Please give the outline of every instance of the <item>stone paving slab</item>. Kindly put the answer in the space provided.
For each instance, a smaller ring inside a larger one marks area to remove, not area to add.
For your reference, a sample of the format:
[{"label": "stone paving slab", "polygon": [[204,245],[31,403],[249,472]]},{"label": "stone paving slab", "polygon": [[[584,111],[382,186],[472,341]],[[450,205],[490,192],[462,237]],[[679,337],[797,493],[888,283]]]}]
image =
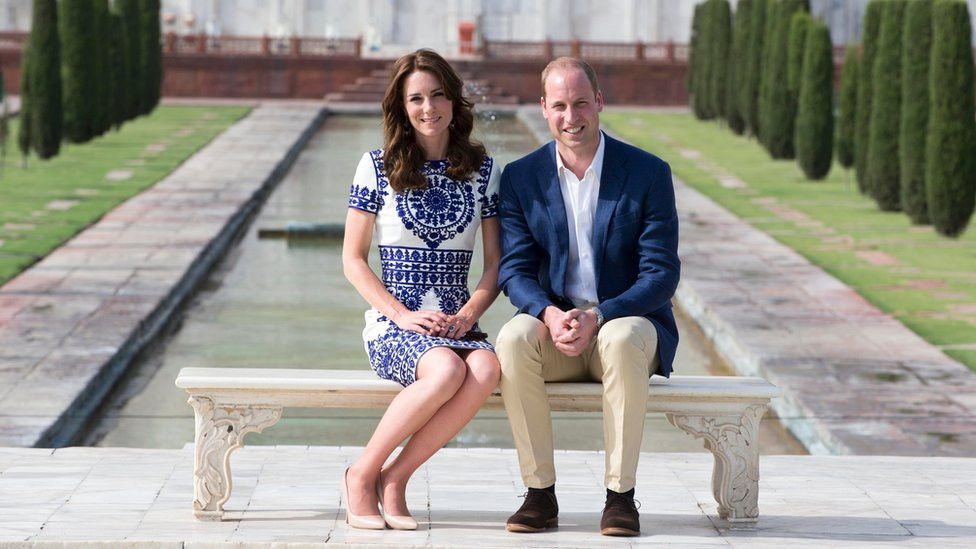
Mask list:
[{"label": "stone paving slab", "polygon": [[69,443],[112,384],[142,347],[154,338],[171,315],[201,281],[293,161],[324,115],[320,104],[261,103],[248,116],[232,126],[157,184],[113,209],[97,223],[0,288],[0,445],[35,446],[61,446]]},{"label": "stone paving slab", "polygon": [[639,538],[605,538],[597,531],[604,496],[602,452],[557,452],[560,529],[533,535],[507,533],[504,520],[520,503],[522,488],[514,450],[484,449],[443,449],[419,470],[407,491],[410,504],[421,525],[417,532],[355,530],[347,527],[338,482],[343,470],[363,450],[354,447],[248,446],[232,455],[234,491],[221,522],[198,521],[192,516],[192,445],[179,450],[141,450],[110,448],[0,449],[0,547],[74,547],[87,540],[105,547],[220,547],[230,545],[292,547],[684,547],[971,547],[976,545],[976,459],[848,456],[765,456],[761,457],[760,520],[755,527],[733,527],[717,517],[710,487],[712,460],[707,454],[642,454],[638,476],[643,533]]}]

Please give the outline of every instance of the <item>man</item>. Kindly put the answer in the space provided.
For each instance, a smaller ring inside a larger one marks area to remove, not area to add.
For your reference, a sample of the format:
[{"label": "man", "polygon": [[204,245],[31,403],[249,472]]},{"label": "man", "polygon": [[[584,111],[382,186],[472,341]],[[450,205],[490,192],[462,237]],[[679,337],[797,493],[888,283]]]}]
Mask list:
[{"label": "man", "polygon": [[518,309],[518,314],[500,330],[496,347],[502,368],[501,390],[517,448],[522,476],[528,490],[522,507],[506,521],[511,532],[538,532],[558,525],[551,417],[544,385],[547,381],[595,381],[603,384],[606,501],[600,523],[603,535],[633,536],[640,535],[639,517],[633,497],[651,373],[669,376],[678,338],[670,301],[679,280],[678,225],[669,165],[657,157],[605,135],[598,127],[603,100],[593,69],[584,60],[561,57],[551,62],[542,73],[542,111],[555,140],[506,167],[501,178],[500,207],[502,255],[498,283]]}]

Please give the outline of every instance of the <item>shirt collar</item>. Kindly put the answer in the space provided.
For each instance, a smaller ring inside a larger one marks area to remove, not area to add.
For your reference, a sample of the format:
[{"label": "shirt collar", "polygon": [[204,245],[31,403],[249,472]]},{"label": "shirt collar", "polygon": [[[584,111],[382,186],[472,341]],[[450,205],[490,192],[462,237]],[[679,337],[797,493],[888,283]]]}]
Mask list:
[{"label": "shirt collar", "polygon": [[[602,129],[600,132],[600,139],[598,147],[593,159],[586,171],[592,170],[597,181],[601,181],[602,169],[604,157],[605,145],[605,141]],[[557,171],[561,176],[564,169],[566,169],[557,148],[555,148],[555,152]]]}]

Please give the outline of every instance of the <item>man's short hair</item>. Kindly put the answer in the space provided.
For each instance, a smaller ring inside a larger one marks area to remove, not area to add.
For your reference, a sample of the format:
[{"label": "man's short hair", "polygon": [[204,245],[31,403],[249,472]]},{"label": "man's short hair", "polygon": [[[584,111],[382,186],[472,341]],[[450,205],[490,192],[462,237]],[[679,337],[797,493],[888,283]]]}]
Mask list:
[{"label": "man's short hair", "polygon": [[541,76],[542,92],[542,99],[546,97],[545,83],[551,71],[556,70],[568,70],[577,69],[583,72],[589,81],[595,97],[599,91],[599,87],[595,71],[590,64],[580,58],[570,57],[566,57],[560,57],[550,62],[544,69]]}]

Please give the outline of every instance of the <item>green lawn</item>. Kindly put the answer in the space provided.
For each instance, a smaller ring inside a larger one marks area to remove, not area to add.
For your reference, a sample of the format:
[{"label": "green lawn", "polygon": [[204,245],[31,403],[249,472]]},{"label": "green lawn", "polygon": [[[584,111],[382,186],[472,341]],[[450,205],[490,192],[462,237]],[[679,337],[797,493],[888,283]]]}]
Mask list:
[{"label": "green lawn", "polygon": [[[879,212],[873,200],[859,193],[854,177],[836,163],[826,181],[807,181],[795,161],[773,161],[754,139],[737,136],[719,124],[699,121],[688,113],[660,113],[614,111],[602,113],[601,120],[621,136],[669,161],[676,176],[840,279],[884,311],[890,313],[928,341],[943,348],[947,354],[976,371],[976,227],[971,226],[958,240],[942,237],[926,226],[912,226],[906,214]],[[745,186],[729,185],[729,176],[739,179]]]},{"label": "green lawn", "polygon": [[24,169],[16,143],[18,120],[12,120],[0,177],[0,284],[5,282],[98,219],[115,206],[163,178],[222,131],[249,112],[250,107],[159,106],[150,116],[136,119],[83,145],[63,144],[60,155],[45,162],[31,155]]}]

